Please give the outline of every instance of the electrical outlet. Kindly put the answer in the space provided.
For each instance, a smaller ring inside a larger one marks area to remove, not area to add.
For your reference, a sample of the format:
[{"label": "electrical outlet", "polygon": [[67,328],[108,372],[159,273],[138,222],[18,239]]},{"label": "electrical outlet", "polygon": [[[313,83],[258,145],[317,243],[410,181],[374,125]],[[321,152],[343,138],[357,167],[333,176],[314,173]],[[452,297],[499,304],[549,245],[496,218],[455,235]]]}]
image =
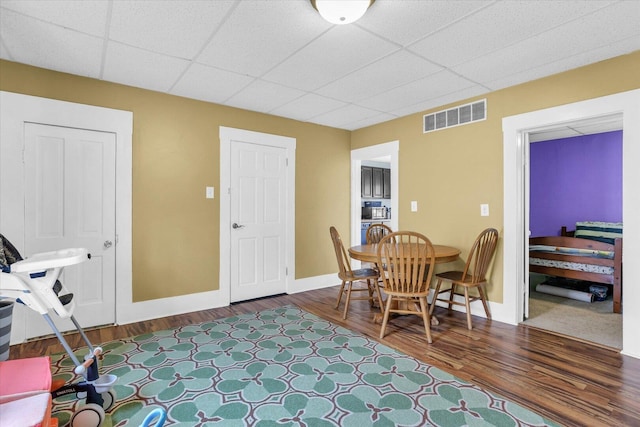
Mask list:
[{"label": "electrical outlet", "polygon": [[413,212],[417,212],[418,210],[418,202],[416,201],[411,201],[411,211]]},{"label": "electrical outlet", "polygon": [[480,207],[480,215],[483,216],[489,216],[489,205],[487,204],[481,204]]},{"label": "electrical outlet", "polygon": [[213,199],[214,197],[214,187],[206,187],[206,198],[209,199]]}]

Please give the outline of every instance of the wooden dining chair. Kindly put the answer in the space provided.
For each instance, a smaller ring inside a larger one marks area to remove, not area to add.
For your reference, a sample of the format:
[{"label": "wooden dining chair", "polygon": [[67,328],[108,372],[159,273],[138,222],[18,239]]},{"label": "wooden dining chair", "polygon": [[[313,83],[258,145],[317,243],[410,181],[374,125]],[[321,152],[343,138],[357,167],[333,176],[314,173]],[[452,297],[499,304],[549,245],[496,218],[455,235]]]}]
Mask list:
[{"label": "wooden dining chair", "polygon": [[[451,310],[453,305],[465,306],[466,312],[468,329],[471,330],[472,326],[470,303],[477,300],[481,300],[483,304],[485,312],[487,318],[491,320],[491,316],[486,297],[486,289],[484,289],[487,283],[486,275],[495,253],[498,240],[498,230],[491,228],[487,228],[481,232],[476,239],[468,257],[463,271],[447,271],[436,275],[437,281],[432,303],[430,309],[432,315],[437,301],[445,301],[448,305],[448,309]],[[442,281],[447,281],[451,283],[451,287],[447,289],[441,290]],[[476,288],[478,292],[478,297],[468,295],[471,288]],[[464,296],[464,302],[454,300],[454,295]],[[449,298],[438,298],[439,294],[449,292]],[[465,291],[461,294],[457,288],[461,288]]]},{"label": "wooden dining chair", "polygon": [[378,264],[387,266],[386,273],[382,275],[383,289],[387,297],[380,334],[380,339],[384,338],[386,327],[391,313],[418,315],[422,317],[428,342],[432,342],[430,327],[430,317],[427,300],[430,284],[435,263],[435,252],[429,239],[420,233],[407,231],[401,231],[388,234],[378,244],[378,250],[377,254]]},{"label": "wooden dining chair", "polygon": [[[377,302],[381,311],[383,306],[380,291],[377,285],[379,274],[375,269],[367,268],[352,270],[350,263],[350,258],[344,247],[342,240],[336,228],[331,225],[330,233],[334,247],[339,269],[338,276],[342,281],[335,309],[338,309],[344,292],[346,295],[346,300],[342,319],[346,319],[351,300],[369,300],[371,308]],[[352,293],[366,293],[366,296],[352,296]],[[360,284],[366,283],[366,287],[360,286],[354,286],[354,282]]]},{"label": "wooden dining chair", "polygon": [[[394,231],[388,226],[382,223],[374,223],[369,226],[366,232],[366,244],[375,244],[379,243],[382,238],[387,235]],[[373,263],[374,264],[369,264],[371,269],[372,268],[376,269],[380,275],[384,274],[386,266]],[[381,277],[378,282],[378,285],[382,287],[382,282]]]},{"label": "wooden dining chair", "polygon": [[380,223],[374,223],[369,226],[366,232],[366,244],[372,244],[379,243],[382,238],[388,234],[392,233],[394,231],[390,227],[384,224]]}]

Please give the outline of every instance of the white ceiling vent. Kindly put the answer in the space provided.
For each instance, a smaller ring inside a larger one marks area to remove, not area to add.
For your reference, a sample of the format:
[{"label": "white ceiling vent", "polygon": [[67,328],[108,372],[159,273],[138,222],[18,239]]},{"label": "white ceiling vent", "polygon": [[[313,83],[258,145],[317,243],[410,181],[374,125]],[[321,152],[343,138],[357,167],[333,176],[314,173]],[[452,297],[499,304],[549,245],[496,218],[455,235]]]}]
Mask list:
[{"label": "white ceiling vent", "polygon": [[479,121],[486,119],[486,99],[445,110],[423,116],[423,133],[425,133]]}]

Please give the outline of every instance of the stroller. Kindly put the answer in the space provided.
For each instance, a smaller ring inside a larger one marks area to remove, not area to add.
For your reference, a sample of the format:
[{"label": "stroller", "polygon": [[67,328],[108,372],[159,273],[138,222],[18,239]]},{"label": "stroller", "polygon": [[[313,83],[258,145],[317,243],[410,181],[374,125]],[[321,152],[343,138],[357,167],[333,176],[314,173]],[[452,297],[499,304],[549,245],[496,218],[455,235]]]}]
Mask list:
[{"label": "stroller", "polygon": [[[51,391],[52,399],[74,393],[80,399],[85,399],[85,405],[73,414],[70,424],[73,427],[100,427],[105,418],[105,412],[113,406],[115,395],[111,389],[117,379],[115,375],[99,375],[98,358],[102,353],[102,349],[92,345],[79,324],[73,315],[75,304],[73,296],[58,279],[65,267],[85,262],[92,257],[85,248],[74,248],[37,254],[23,260],[16,248],[0,233],[0,300],[7,299],[24,305],[42,315],[48,323],[75,365],[74,373],[83,377],[84,381],[66,385]],[[70,318],[88,347],[88,352],[81,363],[50,317],[51,311],[61,318]]]}]

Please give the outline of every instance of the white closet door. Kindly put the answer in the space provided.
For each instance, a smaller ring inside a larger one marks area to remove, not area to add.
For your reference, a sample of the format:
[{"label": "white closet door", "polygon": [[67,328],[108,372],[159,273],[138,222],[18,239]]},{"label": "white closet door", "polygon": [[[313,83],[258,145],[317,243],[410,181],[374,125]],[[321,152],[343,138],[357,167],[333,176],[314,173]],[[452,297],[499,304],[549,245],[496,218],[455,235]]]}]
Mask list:
[{"label": "white closet door", "polygon": [[[83,247],[88,249],[91,256],[90,260],[74,266],[66,267],[60,280],[73,293],[76,304],[74,314],[82,328],[115,323],[115,183],[116,139],[112,133],[37,124],[25,123],[25,252],[24,257],[37,253],[73,247]],[[51,327],[32,311],[27,319],[26,338],[51,334]],[[61,320],[53,313],[52,318],[61,331],[75,329],[70,320]]]}]

